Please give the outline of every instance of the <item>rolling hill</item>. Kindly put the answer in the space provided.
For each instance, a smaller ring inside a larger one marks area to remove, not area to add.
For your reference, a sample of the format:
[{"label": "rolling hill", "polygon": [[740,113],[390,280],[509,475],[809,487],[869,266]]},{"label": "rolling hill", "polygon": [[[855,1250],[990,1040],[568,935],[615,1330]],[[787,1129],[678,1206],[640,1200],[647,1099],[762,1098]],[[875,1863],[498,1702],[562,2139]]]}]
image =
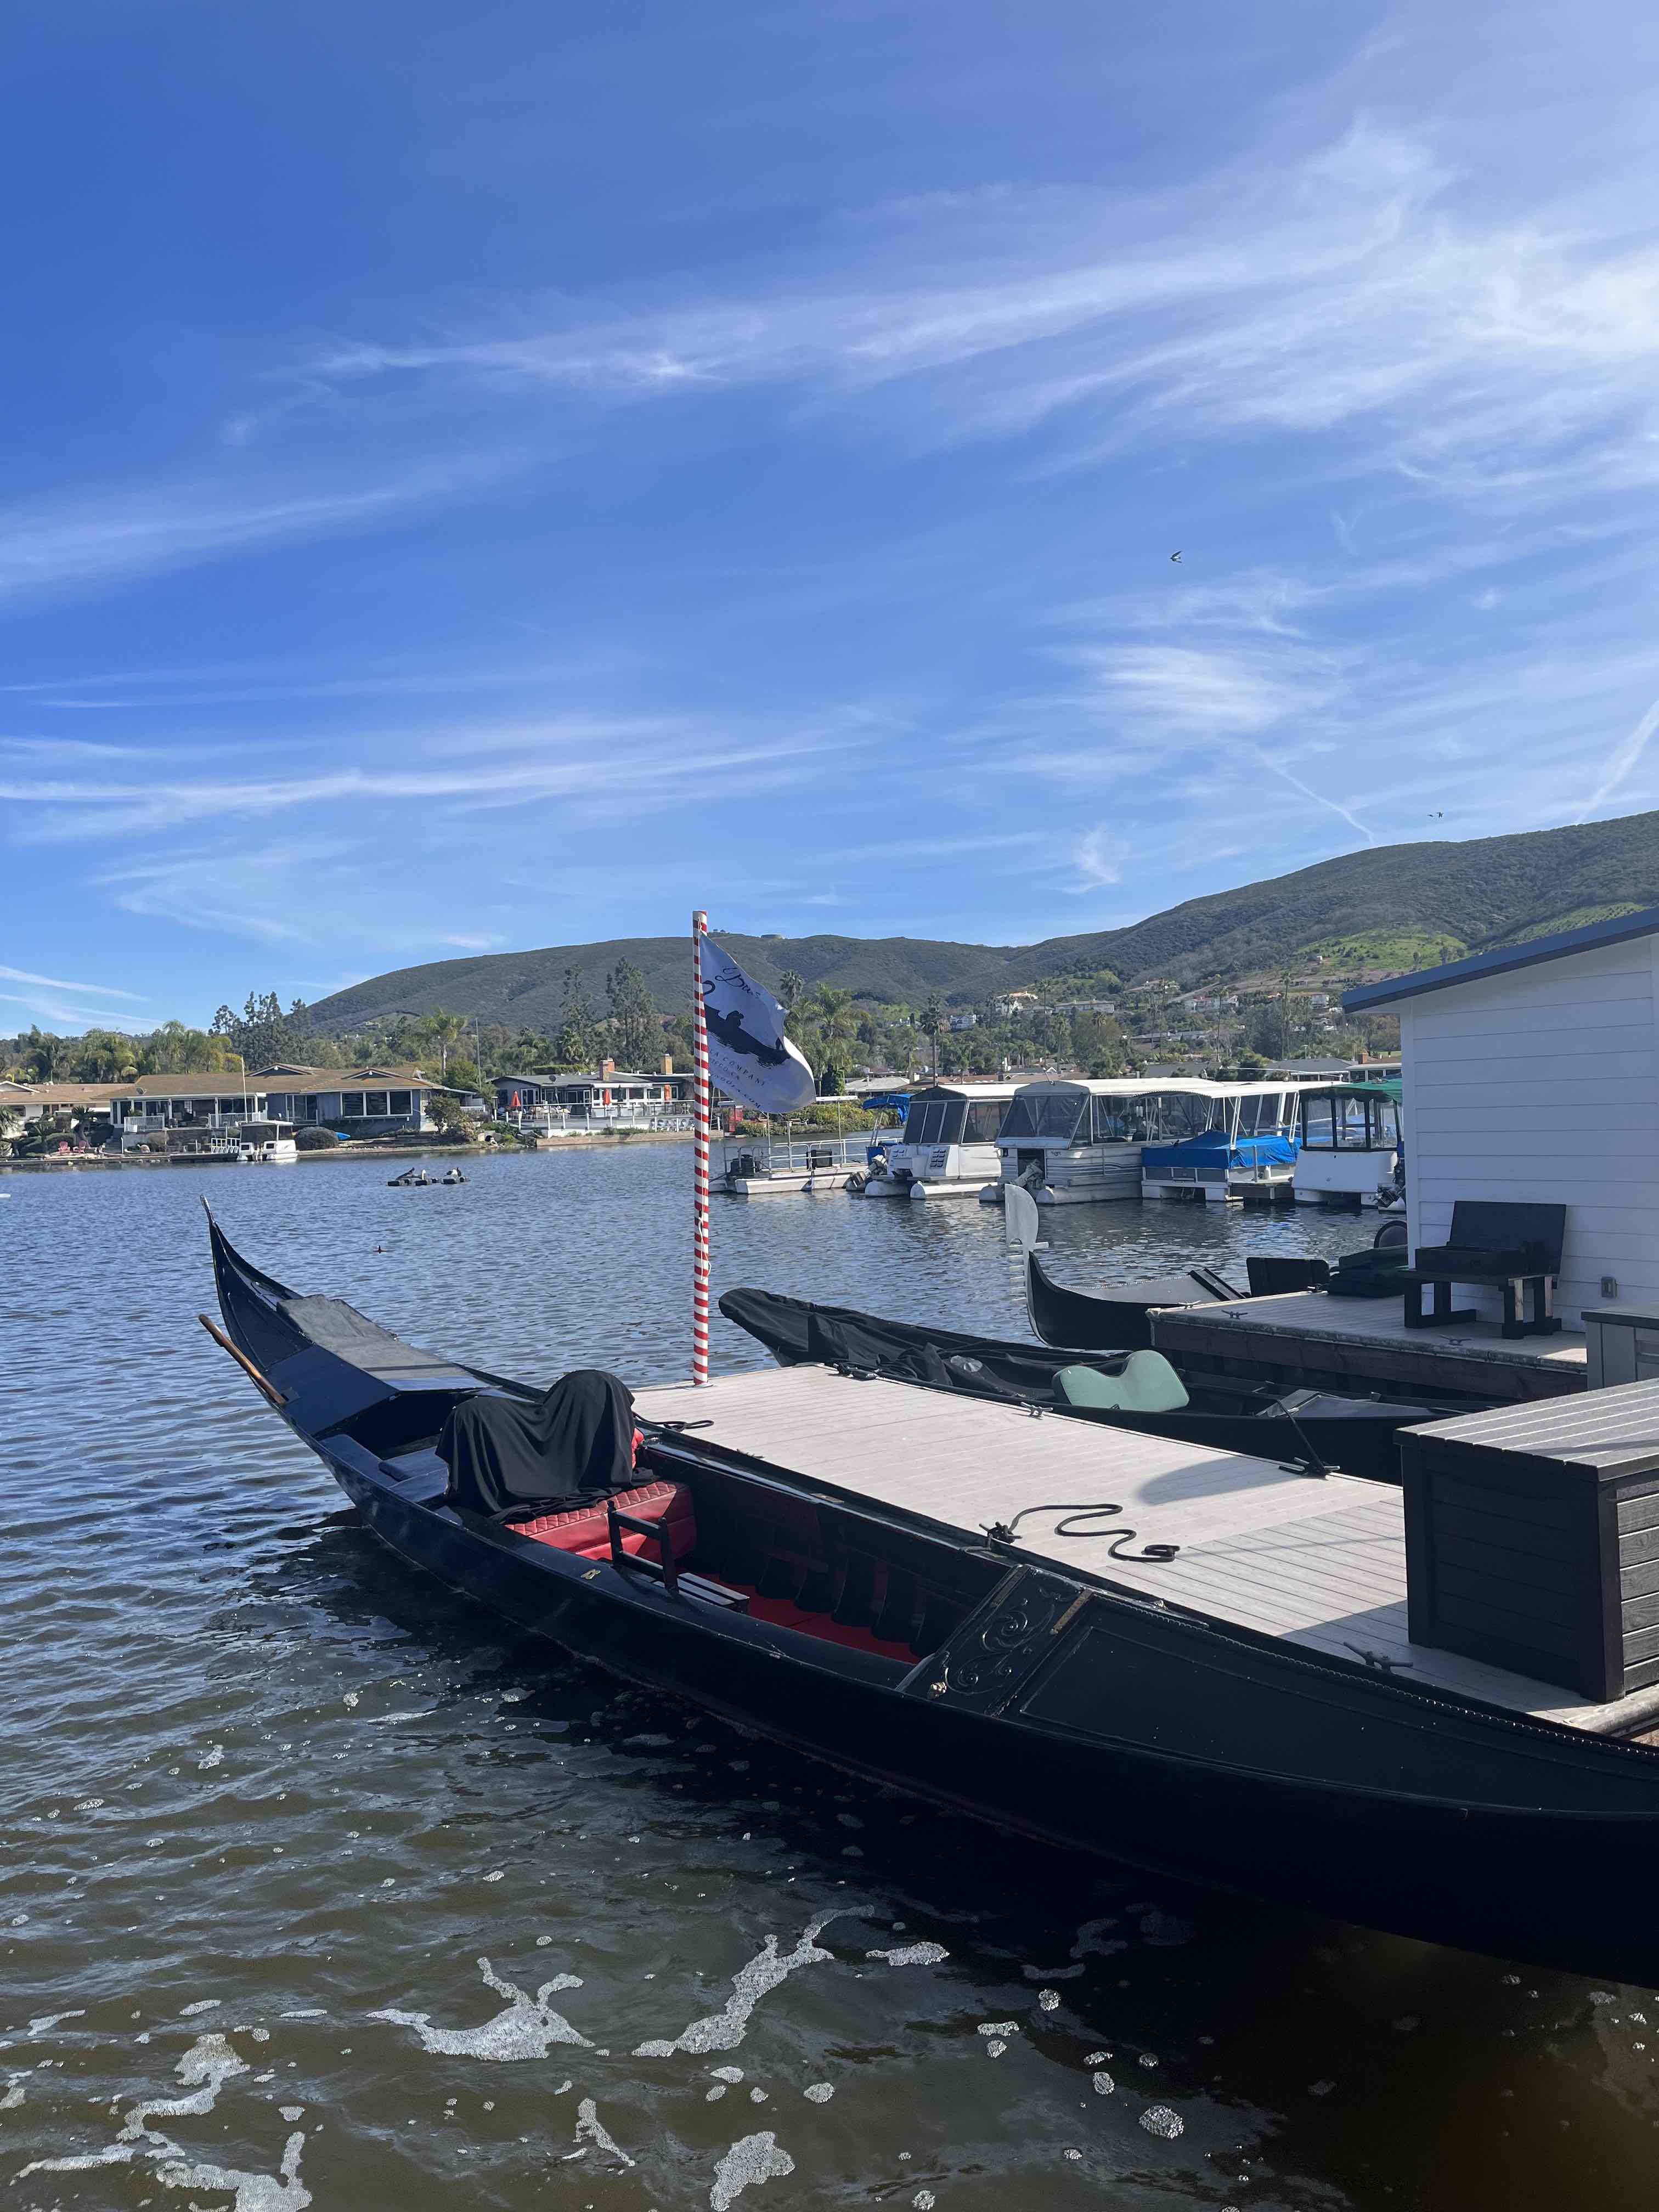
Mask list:
[{"label": "rolling hill", "polygon": [[[757,979],[775,988],[784,969],[878,1004],[920,1005],[932,991],[958,1006],[1058,976],[1115,971],[1127,984],[1152,975],[1188,982],[1267,972],[1317,951],[1330,971],[1393,970],[1659,903],[1659,813],[1475,841],[1419,842],[1345,854],[1288,875],[1194,899],[1119,930],[1054,938],[1027,946],[990,946],[910,938],[723,936],[721,940]],[[686,937],[624,939],[460,958],[392,970],[332,995],[311,1009],[317,1028],[331,1033],[359,1028],[381,1014],[439,1009],[546,1032],[558,1026],[564,969],[575,965],[599,1000],[606,972],[624,957],[640,969],[661,1012],[678,1012],[686,1002],[690,962]]]}]

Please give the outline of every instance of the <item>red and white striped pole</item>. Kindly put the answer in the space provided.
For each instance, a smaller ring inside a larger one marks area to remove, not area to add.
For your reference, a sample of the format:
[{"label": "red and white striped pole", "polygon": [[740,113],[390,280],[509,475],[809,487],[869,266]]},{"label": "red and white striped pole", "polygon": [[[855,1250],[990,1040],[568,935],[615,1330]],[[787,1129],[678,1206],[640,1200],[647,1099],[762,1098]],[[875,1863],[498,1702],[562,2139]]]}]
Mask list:
[{"label": "red and white striped pole", "polygon": [[695,910],[692,916],[694,991],[693,1021],[695,1054],[693,1382],[702,1386],[708,1382],[710,1257],[709,1208],[710,1084],[701,944],[708,927],[706,911]]}]

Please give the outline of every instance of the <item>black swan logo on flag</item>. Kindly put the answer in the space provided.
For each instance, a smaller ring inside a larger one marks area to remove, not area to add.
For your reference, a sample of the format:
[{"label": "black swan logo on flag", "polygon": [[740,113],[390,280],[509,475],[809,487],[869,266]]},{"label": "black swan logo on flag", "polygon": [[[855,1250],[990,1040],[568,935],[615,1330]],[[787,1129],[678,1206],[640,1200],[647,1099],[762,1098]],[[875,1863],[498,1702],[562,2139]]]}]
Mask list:
[{"label": "black swan logo on flag", "polygon": [[706,936],[702,944],[702,991],[711,1075],[720,1090],[757,1112],[780,1114],[799,1111],[816,1099],[816,1085],[809,1064],[784,1032],[784,1012],[777,1000],[745,973],[723,948]]}]

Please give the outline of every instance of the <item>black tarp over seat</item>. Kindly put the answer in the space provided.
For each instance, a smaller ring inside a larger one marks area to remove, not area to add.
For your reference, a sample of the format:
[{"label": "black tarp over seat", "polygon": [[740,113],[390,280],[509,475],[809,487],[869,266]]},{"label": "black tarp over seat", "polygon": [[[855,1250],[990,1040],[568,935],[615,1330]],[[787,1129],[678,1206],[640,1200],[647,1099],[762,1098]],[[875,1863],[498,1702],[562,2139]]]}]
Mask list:
[{"label": "black tarp over seat", "polygon": [[564,1376],[538,1399],[528,1401],[483,1391],[455,1407],[446,1422],[435,1449],[449,1470],[447,1502],[463,1510],[499,1519],[531,1505],[546,1511],[574,1510],[634,1485],[635,1427],[632,1395],[617,1377],[602,1370],[580,1370]]}]

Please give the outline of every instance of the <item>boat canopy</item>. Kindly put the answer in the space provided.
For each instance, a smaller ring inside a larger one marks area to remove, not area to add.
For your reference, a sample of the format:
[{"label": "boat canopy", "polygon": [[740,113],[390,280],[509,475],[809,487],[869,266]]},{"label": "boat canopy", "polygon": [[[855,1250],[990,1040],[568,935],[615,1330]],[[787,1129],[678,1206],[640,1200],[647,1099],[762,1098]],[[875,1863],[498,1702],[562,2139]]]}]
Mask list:
[{"label": "boat canopy", "polygon": [[1317,1151],[1392,1151],[1399,1146],[1402,1085],[1397,1082],[1337,1085],[1304,1093],[1300,1103],[1301,1140],[1304,1149]]},{"label": "boat canopy", "polygon": [[907,1146],[994,1142],[1012,1087],[1009,1085],[957,1088],[942,1085],[915,1092],[910,1097],[902,1139]]},{"label": "boat canopy", "polygon": [[1027,1085],[1012,1098],[996,1140],[1004,1146],[1033,1143],[1061,1147],[1094,1144],[1165,1142],[1200,1135],[1212,1127],[1229,1127],[1234,1100],[1217,1085],[1197,1082],[1151,1086],[1131,1082],[1056,1082]]}]

